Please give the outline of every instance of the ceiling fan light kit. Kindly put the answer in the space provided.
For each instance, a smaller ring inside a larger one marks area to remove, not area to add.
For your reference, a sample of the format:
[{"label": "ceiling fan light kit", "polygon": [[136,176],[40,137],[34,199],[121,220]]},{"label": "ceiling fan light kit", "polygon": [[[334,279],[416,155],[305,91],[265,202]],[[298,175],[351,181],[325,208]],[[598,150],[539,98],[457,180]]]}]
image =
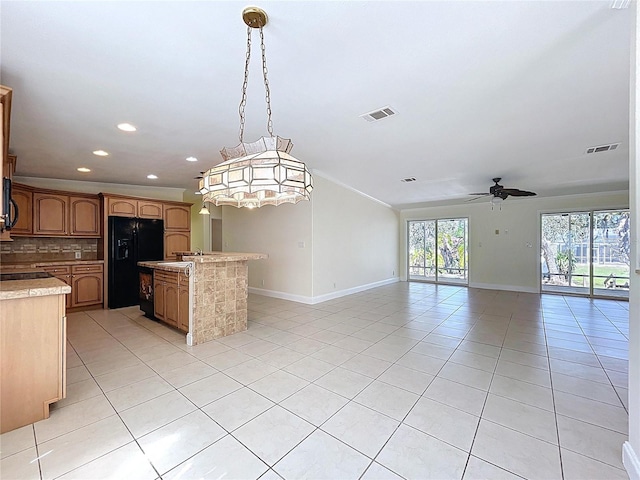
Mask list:
[{"label": "ceiling fan light kit", "polygon": [[[240,119],[240,144],[234,147],[225,147],[220,151],[224,162],[205,172],[199,183],[199,189],[203,196],[203,201],[212,203],[218,206],[228,205],[238,207],[256,208],[265,205],[279,205],[285,203],[296,203],[302,200],[309,200],[313,185],[311,174],[304,163],[289,154],[294,144],[288,139],[274,136],[271,116],[270,93],[267,71],[263,32],[263,28],[267,22],[267,14],[259,7],[248,7],[243,10],[243,19],[247,26],[247,50],[241,103],[239,107]],[[252,29],[259,29],[261,44],[263,78],[266,92],[268,137],[263,137],[252,143],[244,143],[245,110],[251,48],[251,37]]]}]

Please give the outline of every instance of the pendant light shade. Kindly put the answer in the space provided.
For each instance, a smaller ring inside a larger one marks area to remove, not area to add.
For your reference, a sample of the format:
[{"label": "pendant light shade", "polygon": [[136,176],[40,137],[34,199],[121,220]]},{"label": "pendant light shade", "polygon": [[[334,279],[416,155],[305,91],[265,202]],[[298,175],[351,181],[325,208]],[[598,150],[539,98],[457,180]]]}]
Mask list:
[{"label": "pendant light shade", "polygon": [[[203,196],[203,200],[218,206],[230,206],[252,208],[258,208],[265,205],[278,205],[286,203],[296,203],[302,200],[309,200],[313,187],[311,175],[305,164],[289,154],[293,146],[291,140],[274,135],[271,116],[270,91],[267,72],[263,33],[263,27],[267,22],[266,12],[256,7],[247,7],[243,12],[243,18],[247,26],[247,50],[242,97],[239,108],[240,118],[240,144],[230,148],[226,147],[221,150],[223,162],[205,172],[199,183],[199,189]],[[261,44],[263,77],[265,86],[267,109],[267,129],[269,136],[265,136],[252,143],[244,143],[244,137],[246,95],[249,73],[249,63],[251,55],[251,29],[259,29]]]},{"label": "pendant light shade", "polygon": [[263,137],[255,143],[243,143],[233,148],[226,148],[221,151],[224,162],[205,172],[200,182],[200,190],[204,199],[218,206],[229,206],[255,208],[267,205],[279,205],[285,203],[296,203],[302,200],[309,200],[313,188],[311,176],[305,164],[289,154],[293,145],[290,140],[277,137]]}]

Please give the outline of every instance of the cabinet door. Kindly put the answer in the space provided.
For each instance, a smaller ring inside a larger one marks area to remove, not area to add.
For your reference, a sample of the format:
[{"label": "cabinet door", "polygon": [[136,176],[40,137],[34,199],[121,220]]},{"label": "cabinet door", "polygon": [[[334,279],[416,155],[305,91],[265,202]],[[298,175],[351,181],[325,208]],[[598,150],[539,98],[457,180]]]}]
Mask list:
[{"label": "cabinet door", "polygon": [[162,204],[158,202],[154,202],[138,200],[137,203],[137,217],[141,218],[158,219],[162,219]]},{"label": "cabinet door", "polygon": [[190,232],[166,232],[164,236],[164,245],[165,251],[164,256],[165,260],[175,260],[176,256],[174,252],[179,252],[190,251]]},{"label": "cabinet door", "polygon": [[[37,267],[42,269],[42,270],[51,274],[56,278],[62,281],[68,285],[72,287],[73,292],[73,288],[71,278],[71,267],[62,265],[63,266],[56,265],[51,266]],[[72,298],[72,294],[70,293],[65,295],[65,302],[66,308],[71,308]]]},{"label": "cabinet door", "polygon": [[32,191],[23,189],[14,184],[12,191],[12,196],[18,207],[19,211],[19,215],[17,223],[14,226],[11,231],[11,235],[29,235],[33,233],[33,195]]},{"label": "cabinet door", "polygon": [[176,283],[170,282],[165,283],[165,316],[164,321],[168,324],[175,327],[178,327],[179,305],[179,291],[177,281]]},{"label": "cabinet door", "polygon": [[171,205],[164,205],[164,229],[170,231],[190,231],[190,225],[191,215],[190,208],[185,206]]},{"label": "cabinet door", "polygon": [[158,279],[154,279],[154,315],[157,319],[164,320],[165,316],[165,295],[164,282]]},{"label": "cabinet door", "polygon": [[181,279],[181,283],[179,287],[179,304],[178,319],[178,323],[177,327],[181,330],[185,332],[189,332],[189,315],[190,311],[189,302],[189,288],[188,279],[184,285]]},{"label": "cabinet door", "polygon": [[100,237],[100,203],[98,199],[85,197],[73,196],[69,196],[70,214],[70,235],[74,236],[93,237]]},{"label": "cabinet door", "polygon": [[47,194],[35,192],[33,195],[34,211],[33,231],[34,235],[55,236],[68,235],[69,231],[68,206],[69,197],[64,195]]},{"label": "cabinet door", "polygon": [[107,202],[107,206],[108,216],[113,216],[136,217],[137,213],[137,204],[136,200],[130,199],[108,198]]},{"label": "cabinet door", "polygon": [[102,273],[88,273],[84,274],[72,274],[72,302],[71,307],[87,306],[101,304],[103,297],[103,277]]}]

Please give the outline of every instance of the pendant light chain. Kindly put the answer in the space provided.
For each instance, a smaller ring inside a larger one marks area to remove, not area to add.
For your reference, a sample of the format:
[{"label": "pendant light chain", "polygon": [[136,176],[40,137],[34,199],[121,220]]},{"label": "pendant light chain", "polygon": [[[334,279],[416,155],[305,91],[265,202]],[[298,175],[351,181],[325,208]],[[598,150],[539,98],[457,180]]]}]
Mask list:
[{"label": "pendant light chain", "polygon": [[239,135],[240,143],[243,143],[243,139],[245,123],[245,110],[247,98],[247,88],[248,84],[249,68],[251,52],[251,27],[247,26],[247,48],[245,64],[244,76],[244,80],[242,88],[242,96],[241,101],[239,106],[240,122],[240,130]]},{"label": "pendant light chain", "polygon": [[261,44],[262,60],[263,73],[265,89],[265,98],[267,106],[267,113],[268,119],[267,126],[267,130],[270,136],[273,137],[273,131],[272,114],[270,102],[270,90],[267,75],[268,72],[266,62],[266,54],[264,42],[263,30],[262,26],[259,28]]}]

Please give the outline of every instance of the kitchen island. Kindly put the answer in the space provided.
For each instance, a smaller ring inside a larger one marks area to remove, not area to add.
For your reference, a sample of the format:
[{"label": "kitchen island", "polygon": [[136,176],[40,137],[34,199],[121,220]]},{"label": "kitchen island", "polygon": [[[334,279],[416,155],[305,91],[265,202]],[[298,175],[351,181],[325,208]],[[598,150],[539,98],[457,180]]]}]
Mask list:
[{"label": "kitchen island", "polygon": [[[247,330],[248,261],[267,258],[267,254],[228,252],[206,252],[202,254],[195,254],[191,252],[177,252],[178,262],[154,261],[138,262],[139,267],[154,268],[154,309],[158,312],[155,316],[187,332],[186,341],[188,345],[197,345],[211,340]],[[166,272],[177,272],[179,276],[176,287],[176,295],[168,286]],[[158,285],[156,278],[163,278],[166,285]]]},{"label": "kitchen island", "polygon": [[49,417],[49,404],[66,397],[66,331],[65,296],[72,289],[62,281],[35,269],[22,269],[22,276],[14,269],[11,274],[12,279],[0,281],[0,336],[1,340],[0,357],[0,434]]}]

